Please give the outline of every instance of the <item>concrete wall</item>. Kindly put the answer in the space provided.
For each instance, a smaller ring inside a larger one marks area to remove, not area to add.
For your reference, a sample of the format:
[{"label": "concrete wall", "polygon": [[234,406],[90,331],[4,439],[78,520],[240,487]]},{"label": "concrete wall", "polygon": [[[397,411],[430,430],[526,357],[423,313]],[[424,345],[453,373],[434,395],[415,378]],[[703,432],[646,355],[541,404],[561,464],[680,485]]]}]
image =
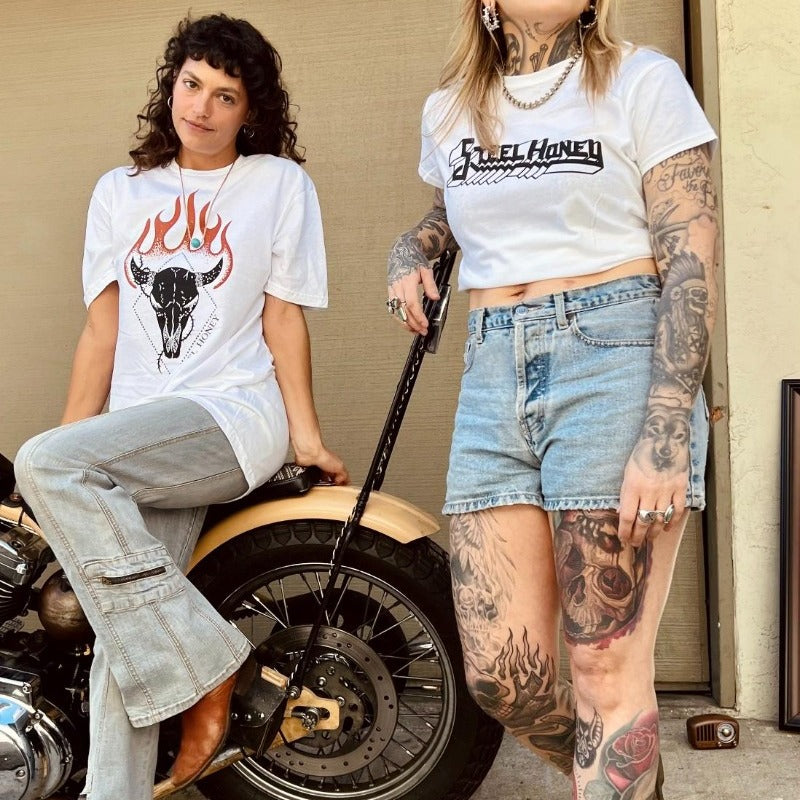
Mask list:
[{"label": "concrete wall", "polygon": [[719,87],[723,189],[730,430],[731,488],[736,631],[737,705],[742,715],[773,719],[777,716],[778,639],[780,379],[800,376],[800,274],[795,253],[800,175],[800,152],[795,145],[800,122],[800,5],[762,0],[716,0],[719,52]]}]

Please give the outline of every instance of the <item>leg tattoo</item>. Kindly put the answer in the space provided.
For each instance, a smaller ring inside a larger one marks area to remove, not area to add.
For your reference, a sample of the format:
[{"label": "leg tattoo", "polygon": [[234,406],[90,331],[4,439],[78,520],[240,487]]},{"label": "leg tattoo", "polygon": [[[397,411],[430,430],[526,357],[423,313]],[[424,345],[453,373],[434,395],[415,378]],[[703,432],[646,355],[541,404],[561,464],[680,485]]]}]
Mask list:
[{"label": "leg tattoo", "polygon": [[514,565],[501,546],[506,543],[497,532],[495,518],[491,511],[478,514],[466,514],[454,516],[451,521],[451,573],[456,612],[466,653],[478,653],[482,651],[493,627],[508,612],[514,580]]},{"label": "leg tattoo", "polygon": [[522,642],[518,641],[506,623],[511,607],[516,570],[491,512],[453,516],[451,523],[451,569],[456,612],[463,644],[466,676],[478,703],[524,743],[567,774],[571,772],[574,746],[574,703],[571,687],[557,678],[556,662],[548,654],[542,655],[539,647],[531,648],[526,628],[522,630]]},{"label": "leg tattoo", "polygon": [[631,633],[640,617],[647,576],[650,567],[651,545],[648,540],[639,548],[623,547],[617,535],[617,514],[610,511],[570,511],[565,513],[555,533],[556,566],[559,577],[565,636],[570,644],[592,644],[602,648],[607,647],[612,640]]},{"label": "leg tattoo", "polygon": [[574,751],[575,724],[574,703],[570,687],[564,682],[557,682],[555,660],[549,656],[541,657],[538,646],[532,653],[525,630],[520,644],[509,631],[507,642],[486,675],[478,682],[477,691],[479,704],[492,716],[499,720],[513,735],[531,747],[566,774],[571,771]]},{"label": "leg tattoo", "polygon": [[654,784],[658,762],[659,749],[658,716],[656,710],[638,715],[631,723],[614,733],[603,747],[599,764],[600,776],[587,784],[584,796],[586,800],[654,800]]},{"label": "leg tattoo", "polygon": [[603,732],[603,725],[602,720],[595,709],[593,719],[589,724],[576,715],[576,729],[575,760],[580,768],[585,769],[589,767],[594,763],[598,748],[602,740]]}]

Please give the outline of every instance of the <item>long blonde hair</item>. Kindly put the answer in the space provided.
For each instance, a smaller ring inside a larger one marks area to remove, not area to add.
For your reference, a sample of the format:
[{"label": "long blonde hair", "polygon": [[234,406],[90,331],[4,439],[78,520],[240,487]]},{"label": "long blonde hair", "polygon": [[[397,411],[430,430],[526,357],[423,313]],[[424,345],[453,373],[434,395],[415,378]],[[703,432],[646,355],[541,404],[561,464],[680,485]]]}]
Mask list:
[{"label": "long blonde hair", "polygon": [[[465,111],[482,148],[493,152],[497,149],[500,123],[497,111],[497,99],[504,66],[505,44],[501,28],[493,34],[486,29],[481,20],[482,3],[478,0],[463,0],[460,22],[455,35],[455,46],[442,71],[439,87],[454,89],[454,96],[444,124],[452,123]],[[607,91],[618,68],[621,56],[621,41],[615,30],[614,23],[616,0],[597,0],[597,24],[584,35],[581,81],[589,99],[600,97]]]}]

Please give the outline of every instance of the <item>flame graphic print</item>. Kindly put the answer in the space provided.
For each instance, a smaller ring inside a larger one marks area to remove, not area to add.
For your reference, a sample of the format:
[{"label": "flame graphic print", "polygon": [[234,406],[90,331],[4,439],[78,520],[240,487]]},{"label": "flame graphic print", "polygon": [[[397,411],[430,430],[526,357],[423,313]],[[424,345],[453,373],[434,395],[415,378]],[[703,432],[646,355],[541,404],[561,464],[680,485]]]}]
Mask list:
[{"label": "flame graphic print", "polygon": [[[138,284],[131,275],[131,257],[138,256],[140,260],[154,256],[160,261],[182,249],[189,250],[190,232],[197,229],[196,222],[195,191],[188,196],[186,204],[186,224],[181,238],[171,248],[166,241],[169,235],[174,239],[176,225],[180,225],[182,216],[181,197],[176,197],[172,217],[164,221],[161,211],[152,221],[147,218],[140,236],[129,252],[125,262],[125,275],[131,286],[137,288]],[[218,260],[222,256],[224,265],[219,279],[212,288],[219,288],[228,278],[233,268],[233,256],[227,240],[227,232],[231,222],[224,225],[222,219],[217,215],[215,224],[207,226],[207,219],[210,203],[206,203],[199,211],[199,229],[203,231],[203,241],[200,247],[189,252],[208,257],[209,262]]]},{"label": "flame graphic print", "polygon": [[[227,237],[230,221],[226,225],[218,214],[212,225],[209,219],[210,203],[205,204],[197,213],[195,192],[188,197],[184,216],[181,196],[176,197],[172,214],[163,210],[145,221],[141,233],[126,257],[124,268],[126,281],[136,293],[132,309],[157,355],[157,371],[171,373],[171,367],[196,354],[209,339],[220,320],[213,295],[231,276],[234,259]],[[190,248],[190,236],[197,231],[203,231],[200,247]]]}]

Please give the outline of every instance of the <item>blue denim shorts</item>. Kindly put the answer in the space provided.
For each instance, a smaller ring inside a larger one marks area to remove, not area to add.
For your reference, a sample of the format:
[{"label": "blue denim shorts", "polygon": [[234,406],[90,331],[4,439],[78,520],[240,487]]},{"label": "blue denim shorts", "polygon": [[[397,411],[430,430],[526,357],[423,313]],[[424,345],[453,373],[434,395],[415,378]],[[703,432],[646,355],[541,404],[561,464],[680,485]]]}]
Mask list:
[{"label": "blue denim shorts", "polygon": [[[448,472],[444,514],[465,513],[503,505],[532,504],[550,510],[618,508],[624,468],[643,428],[652,367],[657,304],[662,290],[656,275],[638,275],[530,300],[511,306],[476,309],[469,312],[462,381]],[[697,510],[705,506],[704,477],[708,432],[708,412],[701,392],[692,411],[690,423],[690,470],[686,506]]]}]

